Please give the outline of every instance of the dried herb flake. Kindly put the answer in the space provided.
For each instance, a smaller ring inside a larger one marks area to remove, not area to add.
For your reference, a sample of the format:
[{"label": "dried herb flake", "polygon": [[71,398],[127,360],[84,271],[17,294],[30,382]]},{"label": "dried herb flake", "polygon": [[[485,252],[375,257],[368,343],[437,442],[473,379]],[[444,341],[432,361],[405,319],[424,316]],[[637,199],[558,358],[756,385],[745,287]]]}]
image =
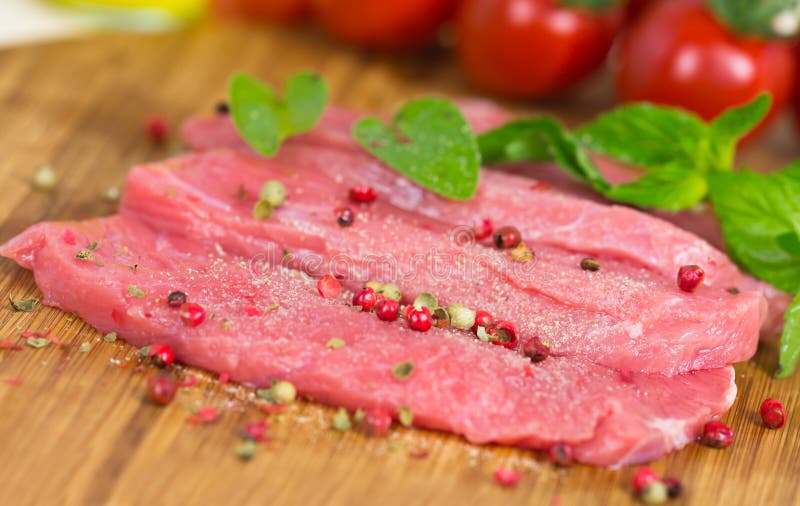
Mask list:
[{"label": "dried herb flake", "polygon": [[103,336],[103,340],[110,343],[115,342],[117,339],[117,333],[115,332],[111,332],[109,333],[108,333]]},{"label": "dried herb flake", "polygon": [[128,286],[128,293],[133,296],[139,298],[145,297],[146,296],[146,292],[140,289],[133,285],[129,285],[131,286]]},{"label": "dried herb flake", "polygon": [[27,299],[14,299],[9,296],[9,299],[13,308],[17,311],[30,312],[34,311],[35,308],[39,302],[39,300],[35,298]]},{"label": "dried herb flake", "polygon": [[392,367],[392,372],[395,378],[399,380],[404,381],[408,379],[414,371],[414,363],[410,361],[400,363],[396,364]]},{"label": "dried herb flake", "polygon": [[94,260],[94,256],[92,252],[91,251],[86,249],[81,249],[75,256],[75,258],[80,260],[87,261],[92,261]]},{"label": "dried herb flake", "polygon": [[352,424],[346,408],[339,408],[339,409],[332,419],[332,428],[338,431],[344,432],[349,430],[352,428]]},{"label": "dried herb flake", "polygon": [[50,344],[50,342],[47,338],[41,337],[27,337],[26,344],[31,347],[38,349],[44,348]]},{"label": "dried herb flake", "polygon": [[256,450],[256,443],[252,440],[246,440],[236,448],[235,454],[238,459],[246,461],[250,460],[254,457]]},{"label": "dried herb flake", "polygon": [[83,353],[88,353],[91,349],[91,344],[88,342],[83,342],[78,349],[78,352]]},{"label": "dried herb flake", "polygon": [[338,349],[344,347],[346,344],[344,340],[340,338],[332,338],[325,344],[326,348],[334,349]]},{"label": "dried herb flake", "polygon": [[411,427],[414,417],[413,411],[409,407],[405,406],[398,406],[398,418],[401,424],[405,427]]}]

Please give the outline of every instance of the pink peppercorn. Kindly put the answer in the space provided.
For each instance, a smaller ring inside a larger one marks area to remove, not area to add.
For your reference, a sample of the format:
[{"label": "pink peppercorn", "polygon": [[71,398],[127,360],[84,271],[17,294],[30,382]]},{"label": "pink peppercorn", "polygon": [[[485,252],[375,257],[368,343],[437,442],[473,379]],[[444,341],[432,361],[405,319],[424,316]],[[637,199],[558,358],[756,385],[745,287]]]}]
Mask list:
[{"label": "pink peppercorn", "polygon": [[205,318],[205,313],[202,307],[196,303],[187,302],[181,305],[179,311],[179,315],[185,324],[190,327],[195,327],[201,324]]},{"label": "pink peppercorn", "polygon": [[160,405],[166,405],[172,402],[177,389],[176,381],[170,375],[161,373],[147,379],[147,390],[148,398],[154,403]]},{"label": "pink peppercorn", "polygon": [[518,333],[516,327],[510,322],[502,320],[497,320],[493,326],[487,329],[487,333],[492,337],[490,341],[492,344],[501,345],[509,349],[515,348],[519,343]]},{"label": "pink peppercorn", "polygon": [[765,426],[771,429],[779,429],[784,426],[786,419],[786,411],[784,405],[779,401],[772,398],[767,398],[761,405],[759,413]]},{"label": "pink peppercorn", "polygon": [[330,299],[337,298],[341,291],[341,283],[333,276],[329,274],[320,278],[317,283],[317,289],[319,293],[323,298]]},{"label": "pink peppercorn", "polygon": [[501,485],[506,487],[510,487],[515,486],[519,482],[522,477],[522,473],[521,472],[508,469],[504,468],[499,468],[494,471],[493,475],[496,482]]},{"label": "pink peppercorn", "polygon": [[367,203],[372,202],[376,200],[378,196],[377,192],[371,187],[367,186],[355,186],[349,190],[349,195],[350,199],[354,202],[361,203]]},{"label": "pink peppercorn", "polygon": [[484,218],[479,221],[473,229],[474,237],[476,241],[481,241],[491,236],[493,231],[493,225],[490,219]]},{"label": "pink peppercorn", "polygon": [[148,137],[155,143],[161,143],[165,141],[169,133],[169,127],[165,118],[158,115],[149,116],[145,121],[145,130]]},{"label": "pink peppercorn", "polygon": [[433,323],[430,311],[427,307],[422,307],[419,309],[413,308],[408,311],[408,326],[413,330],[423,332],[427,331],[431,328]]},{"label": "pink peppercorn", "polygon": [[686,265],[680,267],[678,272],[677,281],[678,285],[681,290],[689,293],[694,292],[703,281],[705,276],[703,269],[696,265]]},{"label": "pink peppercorn", "polygon": [[372,288],[367,287],[358,292],[355,293],[352,302],[353,306],[360,307],[362,312],[370,312],[374,308],[378,301],[378,296]]},{"label": "pink peppercorn", "polygon": [[385,436],[391,428],[392,420],[391,416],[386,409],[376,407],[365,410],[363,419],[361,425],[363,431],[366,435],[378,437]]},{"label": "pink peppercorn", "polygon": [[482,310],[476,310],[475,322],[472,328],[473,333],[477,333],[478,327],[483,327],[485,329],[493,325],[494,321],[493,317],[489,312]]},{"label": "pink peppercorn", "polygon": [[396,300],[383,298],[375,304],[375,312],[378,318],[384,321],[393,321],[398,320],[400,303]]},{"label": "pink peppercorn", "polygon": [[170,346],[162,343],[156,343],[151,345],[149,350],[148,355],[157,367],[166,367],[174,363],[174,353]]},{"label": "pink peppercorn", "polygon": [[510,226],[506,226],[495,231],[493,240],[496,246],[501,249],[509,249],[514,248],[520,244],[522,240],[520,231],[516,227]]},{"label": "pink peppercorn", "polygon": [[651,483],[660,480],[660,476],[653,470],[647,467],[642,467],[637,469],[632,478],[632,485],[634,490],[637,494],[641,494],[645,487]]},{"label": "pink peppercorn", "polygon": [[700,439],[700,443],[706,446],[718,449],[726,448],[732,444],[734,437],[734,433],[731,427],[721,422],[715,421],[707,423],[704,427],[703,433]]}]

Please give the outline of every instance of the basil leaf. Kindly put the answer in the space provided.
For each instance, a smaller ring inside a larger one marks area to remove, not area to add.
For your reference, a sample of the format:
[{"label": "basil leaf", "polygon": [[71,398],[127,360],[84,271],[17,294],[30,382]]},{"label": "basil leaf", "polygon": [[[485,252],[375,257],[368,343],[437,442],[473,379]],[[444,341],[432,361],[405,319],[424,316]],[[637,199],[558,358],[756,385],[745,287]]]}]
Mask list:
[{"label": "basil leaf", "polygon": [[286,84],[284,99],[277,97],[271,89],[248,75],[238,74],[231,79],[229,90],[230,114],[241,136],[256,151],[266,156],[274,155],[284,140],[289,137],[309,130],[315,126],[324,111],[329,92],[327,85],[318,75],[310,72],[298,72],[289,78]]},{"label": "basil leaf", "polygon": [[786,378],[793,374],[800,360],[800,295],[797,295],[793,300],[784,315],[785,323],[780,342],[780,347],[779,368],[775,375],[778,378]]},{"label": "basil leaf", "polygon": [[755,276],[772,284],[778,288],[793,293],[800,292],[800,256],[794,244],[800,240],[800,164],[795,164],[780,172],[763,175],[744,170],[737,172],[716,172],[709,174],[710,197],[716,213],[720,220],[729,253],[742,265]]},{"label": "basil leaf", "polygon": [[404,105],[388,127],[376,118],[364,118],[354,126],[353,137],[368,151],[402,174],[424,187],[443,196],[454,199],[469,199],[477,189],[480,161],[480,155],[475,137],[469,125],[458,108],[446,100],[431,98],[424,98],[411,101]]},{"label": "basil leaf", "polygon": [[730,170],[733,166],[737,143],[742,137],[753,129],[766,115],[771,107],[772,99],[770,93],[763,93],[751,101],[745,104],[729,108],[716,117],[709,125],[712,140],[711,146],[714,153],[711,157],[718,161],[714,166],[723,170]]},{"label": "basil leaf", "polygon": [[565,170],[578,179],[589,183],[596,191],[605,192],[611,187],[574,136],[559,122],[551,117],[542,116],[531,119],[515,120],[480,135],[478,141],[482,159],[484,164],[525,161],[555,161]]},{"label": "basil leaf", "polygon": [[606,196],[613,200],[643,207],[649,207],[673,211],[677,211],[691,207],[699,203],[706,197],[708,188],[705,176],[694,169],[678,165],[667,165],[649,171],[633,182],[616,185],[607,192]]},{"label": "basil leaf", "polygon": [[616,159],[639,167],[646,168],[676,164],[692,168],[698,164],[698,154],[704,150],[709,137],[709,128],[700,118],[693,114],[679,109],[657,106],[646,102],[619,107],[598,117],[595,121],[578,129],[577,134],[579,139],[592,150],[608,155]]},{"label": "basil leaf", "polygon": [[[773,0],[769,1],[737,0],[709,0],[708,4],[715,16],[732,29],[733,33],[764,38],[791,38],[798,34],[798,25],[794,21],[797,14],[797,0]],[[788,18],[787,22],[780,22],[780,16]]]}]

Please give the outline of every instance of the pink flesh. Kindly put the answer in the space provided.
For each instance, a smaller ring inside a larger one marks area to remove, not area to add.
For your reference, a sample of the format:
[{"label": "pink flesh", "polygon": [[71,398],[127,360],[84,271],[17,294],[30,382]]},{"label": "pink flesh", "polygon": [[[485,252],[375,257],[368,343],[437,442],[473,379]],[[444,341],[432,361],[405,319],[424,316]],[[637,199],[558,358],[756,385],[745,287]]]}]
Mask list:
[{"label": "pink flesh", "polygon": [[[114,331],[137,347],[161,341],[173,347],[180,361],[229,375],[236,381],[262,386],[279,377],[294,382],[301,393],[327,403],[352,409],[381,406],[396,414],[397,406],[410,406],[417,426],[452,431],[478,443],[493,442],[543,450],[558,441],[573,445],[578,460],[595,465],[616,466],[652,460],[693,440],[706,422],[728,410],[737,392],[731,366],[670,377],[634,373],[627,382],[616,371],[576,358],[550,358],[535,366],[515,352],[475,340],[468,333],[444,329],[415,334],[401,324],[381,322],[373,315],[354,311],[345,304],[346,292],[337,300],[325,300],[316,294],[315,283],[298,272],[271,267],[254,275],[250,263],[151,229],[132,218],[114,217],[77,223],[44,223],[35,225],[0,249],[1,254],[32,270],[48,304],[77,313],[100,331]],[[188,328],[165,302],[167,293],[180,289],[205,308],[207,320],[198,327]],[[413,360],[416,369],[407,381],[399,381],[390,373],[393,364]],[[93,261],[75,259],[78,249],[98,240]],[[348,343],[339,350],[326,349],[325,343],[336,336]],[[247,306],[264,310],[263,316],[248,316]],[[132,285],[147,294],[136,298],[128,292]]]},{"label": "pink flesh", "polygon": [[[311,132],[294,139],[280,153],[279,158],[299,166],[316,163],[323,170],[339,171],[343,167],[359,166],[360,170],[339,172],[344,176],[352,173],[363,183],[382,188],[394,204],[435,219],[451,223],[470,224],[481,218],[490,218],[496,225],[512,223],[520,228],[524,237],[545,244],[575,251],[616,256],[673,278],[681,265],[700,264],[707,273],[706,284],[722,289],[734,288],[762,293],[769,303],[762,329],[762,337],[770,337],[781,331],[783,314],[791,299],[789,295],[742,273],[725,254],[692,233],[670,225],[662,220],[627,207],[609,205],[551,164],[529,164],[507,167],[513,172],[535,177],[537,180],[491,171],[483,171],[479,197],[465,203],[442,199],[400,178],[361,150],[347,135],[358,114],[339,109],[330,109],[319,126]],[[227,147],[247,149],[228,118],[191,118],[183,126],[182,134],[187,145],[197,150]],[[706,237],[719,246],[719,225],[713,215],[688,212],[680,213],[656,212],[658,216]],[[512,116],[489,102],[472,101],[462,104],[464,112],[478,132],[501,124]],[[612,181],[619,182],[632,178],[630,170],[605,160],[599,160],[599,166]],[[521,205],[495,205],[508,199]],[[315,146],[313,151],[293,148],[302,145]]]},{"label": "pink flesh", "polygon": [[[281,164],[235,151],[184,156],[161,164],[134,168],[129,177],[121,212],[132,214],[160,228],[195,239],[218,242],[226,250],[245,257],[271,257],[271,263],[280,263],[283,249],[288,248],[298,260],[291,265],[319,275],[333,271],[345,275],[356,287],[369,280],[395,283],[411,298],[421,291],[436,293],[444,303],[456,302],[488,311],[517,325],[524,339],[536,336],[549,343],[555,354],[582,357],[607,366],[668,374],[722,366],[749,358],[754,353],[763,311],[763,298],[754,291],[735,295],[703,286],[694,295],[681,292],[674,281],[623,260],[601,257],[603,266],[599,274],[581,270],[578,264],[585,255],[530,241],[537,258],[526,265],[511,261],[508,254],[483,245],[456,246],[447,236],[449,226],[398,208],[381,200],[359,209],[354,226],[339,228],[332,210],[344,204],[348,185],[327,177],[323,171]],[[264,222],[251,216],[259,186],[267,179],[280,179],[289,189],[288,201]],[[338,266],[349,266],[348,272],[339,271]],[[240,186],[247,196],[239,199]]]}]

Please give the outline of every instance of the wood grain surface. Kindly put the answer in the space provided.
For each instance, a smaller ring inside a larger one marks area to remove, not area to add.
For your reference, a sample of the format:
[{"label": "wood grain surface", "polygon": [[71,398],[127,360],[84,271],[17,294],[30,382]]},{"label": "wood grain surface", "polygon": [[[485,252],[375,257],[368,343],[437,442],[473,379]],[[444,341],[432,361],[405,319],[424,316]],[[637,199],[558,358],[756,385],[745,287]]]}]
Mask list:
[{"label": "wood grain surface", "polygon": [[[108,343],[77,317],[42,306],[32,313],[15,312],[4,302],[0,306],[0,337],[19,343],[21,330],[48,330],[64,344],[40,349],[0,350],[0,505],[299,505],[536,504],[551,505],[636,504],[629,485],[633,469],[610,471],[581,466],[557,470],[534,453],[499,447],[475,447],[457,437],[417,430],[395,429],[388,438],[370,439],[355,432],[342,434],[329,429],[333,409],[301,401],[280,415],[263,415],[250,391],[196,371],[182,371],[202,379],[198,385],[178,394],[174,403],[163,409],[144,401],[146,377],[153,371],[136,369],[135,350],[122,342]],[[151,113],[165,114],[174,125],[189,114],[210,111],[223,94],[229,74],[243,69],[277,85],[298,68],[320,70],[332,86],[334,102],[360,109],[388,111],[407,97],[433,93],[461,96],[469,93],[444,52],[414,57],[383,57],[341,47],[312,32],[273,29],[205,27],[192,32],[153,36],[103,35],[77,41],[0,51],[0,242],[38,221],[105,215],[115,208],[100,197],[107,188],[121,185],[131,165],[168,156],[176,145],[154,146],[142,135],[142,118]],[[752,361],[737,366],[738,399],[725,419],[737,431],[734,445],[723,452],[694,445],[653,464],[655,470],[681,478],[686,494],[673,505],[800,505],[800,374],[785,382],[770,379],[776,363],[776,344],[764,344]],[[574,123],[611,104],[610,91],[602,78],[557,101],[537,105]],[[750,165],[774,168],[798,154],[786,119],[769,138],[743,155]],[[40,296],[31,275],[8,260],[0,260],[0,298]],[[238,432],[248,421],[269,419],[271,441],[260,445],[252,461],[237,460]],[[784,429],[772,432],[761,427],[756,410],[766,396],[777,396],[788,405],[789,421]],[[50,163],[62,181],[51,194],[32,190],[30,180],[36,166]],[[215,406],[224,412],[214,425],[196,426],[185,423],[190,408]],[[492,472],[498,465],[525,471],[517,488],[505,489],[493,482]],[[82,343],[91,343],[88,354],[77,350]]]}]

